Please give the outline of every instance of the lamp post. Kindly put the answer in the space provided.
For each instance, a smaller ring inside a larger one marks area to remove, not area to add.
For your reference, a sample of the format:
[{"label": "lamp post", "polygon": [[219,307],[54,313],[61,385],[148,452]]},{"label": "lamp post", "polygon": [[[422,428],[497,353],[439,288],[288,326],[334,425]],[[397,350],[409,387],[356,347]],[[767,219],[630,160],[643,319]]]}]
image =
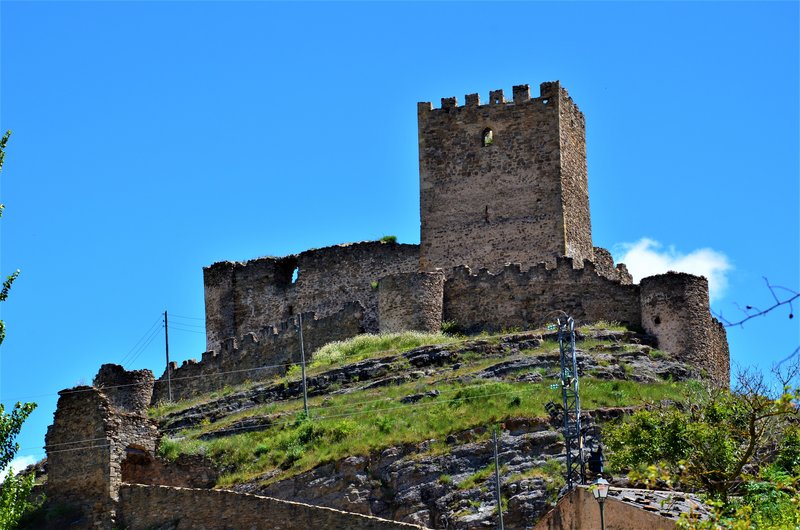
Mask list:
[{"label": "lamp post", "polygon": [[592,492],[596,501],[598,502],[600,510],[600,514],[601,530],[605,530],[604,513],[604,503],[607,497],[609,489],[609,483],[601,477],[593,484]]}]

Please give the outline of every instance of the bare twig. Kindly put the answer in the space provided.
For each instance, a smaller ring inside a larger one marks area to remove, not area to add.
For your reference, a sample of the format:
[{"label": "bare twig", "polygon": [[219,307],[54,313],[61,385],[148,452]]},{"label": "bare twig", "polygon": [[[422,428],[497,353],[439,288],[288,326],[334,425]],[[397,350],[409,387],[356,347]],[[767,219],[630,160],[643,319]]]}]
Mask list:
[{"label": "bare twig", "polygon": [[[772,285],[766,277],[763,278],[774,301],[772,305],[763,310],[751,305],[747,305],[743,310],[737,303],[737,308],[745,315],[738,320],[732,321],[727,319],[720,313],[714,312],[714,316],[720,320],[725,327],[743,326],[744,323],[754,318],[763,316],[774,310],[781,306],[788,305],[789,309],[789,319],[794,318],[793,302],[800,297],[800,293],[791,289],[782,286]],[[781,297],[777,291],[781,291]]]}]

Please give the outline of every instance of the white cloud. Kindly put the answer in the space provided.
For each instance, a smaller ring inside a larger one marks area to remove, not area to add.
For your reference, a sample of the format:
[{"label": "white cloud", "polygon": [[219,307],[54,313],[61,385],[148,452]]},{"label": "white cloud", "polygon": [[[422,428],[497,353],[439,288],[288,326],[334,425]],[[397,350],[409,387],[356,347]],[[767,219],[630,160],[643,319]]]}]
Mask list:
[{"label": "white cloud", "polygon": [[725,254],[709,248],[701,248],[685,254],[678,251],[672,246],[666,248],[659,242],[647,238],[643,238],[634,243],[622,243],[615,247],[617,262],[625,263],[636,282],[645,277],[670,271],[683,272],[704,276],[709,280],[710,299],[717,300],[723,295],[728,283],[727,274],[733,267]]},{"label": "white cloud", "polygon": [[24,469],[28,466],[37,462],[39,460],[34,456],[27,455],[14,458],[2,472],[0,472],[0,476],[5,477],[9,472],[16,473]]}]

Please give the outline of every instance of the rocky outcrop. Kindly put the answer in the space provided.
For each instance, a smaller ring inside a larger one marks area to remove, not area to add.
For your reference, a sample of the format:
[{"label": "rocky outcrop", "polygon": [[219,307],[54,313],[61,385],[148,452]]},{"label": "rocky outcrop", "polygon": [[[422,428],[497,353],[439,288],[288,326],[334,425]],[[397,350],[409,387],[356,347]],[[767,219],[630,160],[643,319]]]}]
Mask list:
[{"label": "rocky outcrop", "polygon": [[[450,435],[445,441],[446,451],[435,439],[418,444],[390,447],[378,453],[365,456],[353,456],[265,486],[256,481],[238,486],[237,491],[302,502],[417,524],[432,528],[472,529],[493,526],[496,513],[494,476],[483,471],[494,462],[491,438],[484,427]],[[498,440],[502,479],[501,494],[510,501],[505,519],[510,528],[523,528],[546,512],[558,489],[558,483],[543,470],[550,460],[558,459],[563,449],[562,437],[548,421],[520,419],[507,422]]]}]

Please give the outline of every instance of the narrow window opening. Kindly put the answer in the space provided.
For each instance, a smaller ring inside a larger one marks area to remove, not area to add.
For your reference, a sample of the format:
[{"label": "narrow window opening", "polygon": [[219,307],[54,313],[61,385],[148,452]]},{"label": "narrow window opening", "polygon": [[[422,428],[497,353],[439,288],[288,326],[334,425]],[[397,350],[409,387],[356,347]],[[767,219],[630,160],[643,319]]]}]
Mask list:
[{"label": "narrow window opening", "polygon": [[485,223],[489,224],[489,214],[488,205],[485,206],[484,217]]},{"label": "narrow window opening", "polygon": [[660,316],[656,316],[654,319],[654,323],[655,325],[659,325],[661,322]]},{"label": "narrow window opening", "polygon": [[494,140],[493,136],[493,132],[491,128],[487,128],[483,130],[482,136],[483,146],[486,147],[490,146],[493,144]]},{"label": "narrow window opening", "polygon": [[292,284],[296,283],[298,278],[299,272],[299,267],[295,266],[292,272],[291,278],[291,282]]},{"label": "narrow window opening", "polygon": [[547,98],[546,98],[542,100],[543,104],[546,105],[549,103],[549,99]]}]

